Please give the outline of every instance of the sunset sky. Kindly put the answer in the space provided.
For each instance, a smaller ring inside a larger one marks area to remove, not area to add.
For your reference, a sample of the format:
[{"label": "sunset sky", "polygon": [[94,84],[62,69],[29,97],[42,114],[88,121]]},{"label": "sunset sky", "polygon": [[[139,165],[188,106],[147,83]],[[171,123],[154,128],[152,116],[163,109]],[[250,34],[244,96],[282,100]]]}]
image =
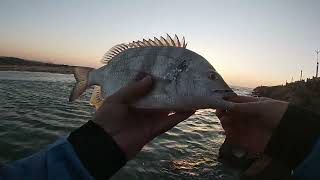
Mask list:
[{"label": "sunset sky", "polygon": [[315,72],[316,56],[315,49],[320,48],[320,1],[299,0],[295,1],[266,0],[230,1],[199,0],[195,1],[177,0],[167,0],[155,1],[147,0],[87,1],[73,0],[63,1],[25,0],[0,0],[0,56],[12,56],[49,62],[96,67],[102,66],[99,61],[104,53],[115,44],[168,34],[185,36],[188,43],[188,48],[198,53],[207,59],[230,84],[248,87],[254,87],[260,85],[272,85],[283,84],[286,80],[291,81],[292,75],[296,81],[300,75],[300,70],[304,70],[304,78],[313,76]]}]

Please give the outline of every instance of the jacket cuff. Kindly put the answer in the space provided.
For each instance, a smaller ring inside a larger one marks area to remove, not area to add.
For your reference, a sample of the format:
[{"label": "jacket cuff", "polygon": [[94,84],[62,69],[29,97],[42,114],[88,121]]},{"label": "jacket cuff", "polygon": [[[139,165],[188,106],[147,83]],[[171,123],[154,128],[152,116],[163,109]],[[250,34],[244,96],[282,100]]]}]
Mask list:
[{"label": "jacket cuff", "polygon": [[317,140],[319,136],[320,122],[319,116],[314,113],[290,104],[286,112],[277,128],[273,134],[266,148],[265,153],[269,155],[274,158],[278,159],[287,164],[289,168],[294,169],[302,162],[311,151]]},{"label": "jacket cuff", "polygon": [[75,130],[69,135],[68,140],[72,145],[75,151],[82,163],[94,178],[98,180],[104,180],[110,178],[114,174],[122,167],[126,164],[126,160],[125,155],[110,135],[106,133],[103,129],[92,121],[88,121],[88,122],[79,128]]}]

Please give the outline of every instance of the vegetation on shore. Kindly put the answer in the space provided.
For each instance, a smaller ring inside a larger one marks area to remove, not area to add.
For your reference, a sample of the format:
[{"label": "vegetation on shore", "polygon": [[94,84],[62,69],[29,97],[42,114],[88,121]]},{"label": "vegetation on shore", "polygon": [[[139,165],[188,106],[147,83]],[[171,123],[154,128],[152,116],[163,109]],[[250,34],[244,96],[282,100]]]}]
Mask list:
[{"label": "vegetation on shore", "polygon": [[273,99],[284,100],[296,105],[298,105],[304,108],[320,113],[320,78],[317,78],[313,77],[315,78],[299,81],[297,81],[292,83],[288,83],[285,85],[275,86],[269,87],[265,86],[261,86],[254,89],[253,92],[255,95],[273,98]]},{"label": "vegetation on shore", "polygon": [[45,63],[36,61],[28,60],[23,59],[14,57],[8,57],[0,56],[0,71],[21,71],[40,72],[49,72],[54,73],[69,74],[73,74],[73,70],[75,66],[64,65],[58,64]]}]

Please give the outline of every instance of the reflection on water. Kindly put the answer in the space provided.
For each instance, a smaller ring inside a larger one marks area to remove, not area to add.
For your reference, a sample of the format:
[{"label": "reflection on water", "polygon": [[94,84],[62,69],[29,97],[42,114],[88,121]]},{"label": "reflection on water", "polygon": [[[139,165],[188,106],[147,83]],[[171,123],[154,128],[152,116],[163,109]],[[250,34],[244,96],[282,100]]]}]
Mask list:
[{"label": "reflection on water", "polygon": [[[91,118],[94,110],[87,102],[90,94],[90,90],[76,102],[70,103],[68,101],[69,94],[74,83],[74,79],[72,75],[68,75],[44,73],[16,72],[0,72],[0,97],[1,101],[0,108],[0,158],[1,162],[9,162],[26,156],[38,151],[59,138],[67,136],[69,132],[78,127]],[[232,179],[236,179],[235,173],[231,170],[226,168],[217,161],[218,150],[224,139],[224,133],[215,115],[213,110],[200,110],[194,115],[168,132],[150,142],[135,159],[131,161],[113,177],[114,180],[121,179]],[[238,87],[234,87],[238,94],[249,94],[251,90]]]}]

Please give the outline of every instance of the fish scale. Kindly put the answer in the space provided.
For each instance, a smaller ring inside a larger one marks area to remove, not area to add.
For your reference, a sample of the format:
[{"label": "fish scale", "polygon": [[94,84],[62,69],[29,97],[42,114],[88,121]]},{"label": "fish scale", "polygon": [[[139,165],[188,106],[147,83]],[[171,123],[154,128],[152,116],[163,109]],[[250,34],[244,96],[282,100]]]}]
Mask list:
[{"label": "fish scale", "polygon": [[96,109],[100,107],[104,99],[120,89],[143,78],[145,76],[150,74],[153,78],[153,88],[150,93],[131,105],[137,108],[151,109],[180,110],[193,110],[205,108],[229,108],[233,103],[227,102],[222,98],[235,94],[209,62],[204,58],[198,54],[186,48],[184,37],[181,42],[176,34],[173,40],[168,34],[166,39],[162,37],[151,40],[134,41],[131,43],[124,43],[117,45],[112,48],[103,56],[102,62],[106,64],[98,69],[79,68],[75,68],[74,73],[77,82],[68,100],[72,101],[79,97],[88,87],[95,86],[90,102]]}]

